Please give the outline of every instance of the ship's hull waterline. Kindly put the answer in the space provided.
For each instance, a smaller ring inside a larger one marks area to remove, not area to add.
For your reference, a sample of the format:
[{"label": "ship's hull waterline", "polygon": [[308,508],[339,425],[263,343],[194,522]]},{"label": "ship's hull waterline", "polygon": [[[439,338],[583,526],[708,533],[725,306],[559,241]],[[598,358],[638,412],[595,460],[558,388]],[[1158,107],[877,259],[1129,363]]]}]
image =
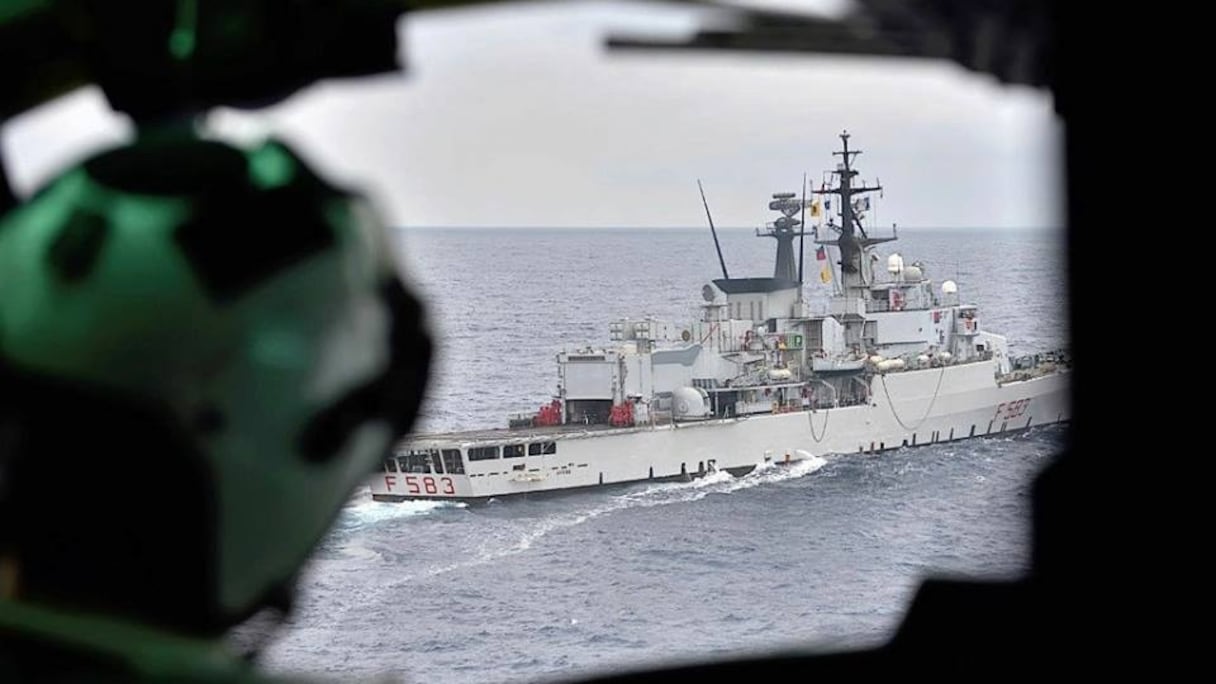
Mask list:
[{"label": "ship's hull waterline", "polygon": [[1069,371],[1063,370],[1024,380],[997,383],[995,362],[980,362],[874,375],[871,380],[871,403],[812,411],[756,414],[734,418],[595,430],[578,430],[568,425],[557,431],[498,430],[490,440],[485,433],[420,436],[413,443],[429,448],[466,447],[471,444],[552,442],[554,453],[464,462],[464,473],[384,472],[370,481],[372,497],[380,502],[425,499],[472,501],[653,480],[687,479],[717,470],[742,475],[765,463],[786,464],[829,455],[882,451],[1014,432],[1069,420]]}]

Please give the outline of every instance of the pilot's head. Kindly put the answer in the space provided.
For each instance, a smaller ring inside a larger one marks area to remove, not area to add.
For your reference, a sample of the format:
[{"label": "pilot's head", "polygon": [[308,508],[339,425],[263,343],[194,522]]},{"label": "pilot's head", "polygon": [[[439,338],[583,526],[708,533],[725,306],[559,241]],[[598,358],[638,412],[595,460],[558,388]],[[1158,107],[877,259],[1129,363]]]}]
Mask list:
[{"label": "pilot's head", "polygon": [[0,590],[17,601],[124,617],[189,633],[214,633],[287,596],[293,578],[344,502],[414,419],[431,355],[418,303],[406,292],[391,263],[385,230],[361,198],[327,185],[283,144],[270,143],[248,150],[190,137],[142,141],[95,156],[60,176],[25,205],[0,219]]}]

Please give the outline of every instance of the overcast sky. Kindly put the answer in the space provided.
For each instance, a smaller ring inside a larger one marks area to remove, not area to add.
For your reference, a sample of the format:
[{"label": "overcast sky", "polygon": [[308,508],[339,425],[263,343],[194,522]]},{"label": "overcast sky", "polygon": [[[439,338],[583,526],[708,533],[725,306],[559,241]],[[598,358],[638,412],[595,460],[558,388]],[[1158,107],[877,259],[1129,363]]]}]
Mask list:
[{"label": "overcast sky", "polygon": [[[771,218],[766,201],[773,191],[798,191],[804,171],[818,183],[845,128],[852,133],[864,179],[880,178],[886,189],[876,220],[906,227],[1056,227],[1062,223],[1060,156],[1061,128],[1047,93],[1003,85],[949,63],[801,56],[606,51],[602,42],[609,34],[640,31],[679,36],[705,18],[693,10],[593,1],[435,12],[404,18],[400,25],[406,73],[313,87],[276,107],[253,114],[218,112],[208,120],[220,136],[245,141],[270,133],[282,136],[331,178],[369,191],[390,224],[407,226],[703,226],[704,216],[695,180],[702,179],[718,226],[756,226]],[[111,114],[99,92],[88,88],[7,123],[1,138],[17,192],[27,193],[67,163],[130,133],[124,118]]]}]

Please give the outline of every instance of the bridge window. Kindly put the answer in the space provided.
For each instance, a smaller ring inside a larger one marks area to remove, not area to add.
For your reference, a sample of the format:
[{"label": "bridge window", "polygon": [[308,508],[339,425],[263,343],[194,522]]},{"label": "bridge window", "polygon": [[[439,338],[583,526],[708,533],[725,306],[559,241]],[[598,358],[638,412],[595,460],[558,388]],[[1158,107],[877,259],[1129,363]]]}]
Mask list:
[{"label": "bridge window", "polygon": [[449,474],[464,474],[464,470],[463,463],[459,449],[442,449],[442,459],[445,470]]},{"label": "bridge window", "polygon": [[386,458],[383,463],[385,472],[393,473],[398,472],[397,463],[395,459],[390,458]]},{"label": "bridge window", "polygon": [[469,461],[490,460],[499,458],[499,446],[490,446],[488,447],[470,447],[467,452]]},{"label": "bridge window", "polygon": [[556,453],[556,443],[552,441],[545,442],[533,443],[528,445],[528,453],[530,456],[541,455],[550,455]]},{"label": "bridge window", "polygon": [[432,472],[431,465],[431,456],[429,451],[424,451],[412,450],[403,455],[398,457],[401,472],[410,473],[421,473],[426,474]]},{"label": "bridge window", "polygon": [[508,458],[520,457],[524,456],[525,448],[523,444],[514,444],[512,445],[505,445],[502,449],[502,458]]}]

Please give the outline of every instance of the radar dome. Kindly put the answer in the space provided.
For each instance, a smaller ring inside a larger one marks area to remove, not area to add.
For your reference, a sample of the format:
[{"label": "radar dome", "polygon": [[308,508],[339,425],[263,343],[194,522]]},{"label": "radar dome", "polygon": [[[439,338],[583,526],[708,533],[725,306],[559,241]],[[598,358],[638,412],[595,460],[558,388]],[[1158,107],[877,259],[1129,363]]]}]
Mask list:
[{"label": "radar dome", "polygon": [[958,290],[957,284],[952,280],[947,280],[942,283],[941,289],[944,294],[949,295],[956,294]]},{"label": "radar dome", "polygon": [[677,388],[673,391],[673,407],[674,419],[678,421],[703,419],[711,416],[710,401],[707,392],[701,388],[684,386]]},{"label": "radar dome", "polygon": [[887,269],[889,273],[896,274],[900,273],[904,267],[904,262],[902,257],[897,253],[893,253],[888,257],[887,264]]}]

